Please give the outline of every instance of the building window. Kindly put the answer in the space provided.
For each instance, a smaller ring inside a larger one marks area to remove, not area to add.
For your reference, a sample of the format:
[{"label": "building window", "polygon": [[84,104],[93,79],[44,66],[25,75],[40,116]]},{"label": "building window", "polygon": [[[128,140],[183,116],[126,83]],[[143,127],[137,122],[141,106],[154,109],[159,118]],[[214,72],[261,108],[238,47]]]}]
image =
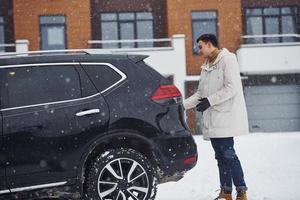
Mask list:
[{"label": "building window", "polygon": [[193,53],[195,53],[195,54],[199,52],[198,46],[196,43],[196,39],[201,35],[205,33],[212,33],[216,35],[217,35],[217,12],[215,11],[196,11],[192,12],[192,25],[193,49]]},{"label": "building window", "polygon": [[[153,39],[153,16],[151,12],[128,12],[124,13],[105,13],[101,14],[101,28],[102,40],[123,40],[146,39]],[[126,43],[104,43],[102,47],[105,48],[124,48],[145,47],[153,47],[153,42],[138,42],[136,43],[130,42]]]},{"label": "building window", "polygon": [[4,52],[5,50],[4,46],[1,46],[2,45],[5,43],[4,34],[4,18],[0,16],[0,48],[0,52]]},{"label": "building window", "polygon": [[276,37],[279,33],[280,35],[287,34],[298,34],[297,27],[298,21],[297,16],[298,18],[298,12],[297,7],[273,7],[271,8],[258,8],[246,9],[246,35],[274,35],[268,37],[260,38],[262,37],[254,38],[247,38],[245,43],[268,43],[289,42],[293,42],[297,41],[297,37]]},{"label": "building window", "polygon": [[40,19],[40,28],[41,48],[43,50],[62,49],[66,49],[66,20],[64,16],[41,16]]}]

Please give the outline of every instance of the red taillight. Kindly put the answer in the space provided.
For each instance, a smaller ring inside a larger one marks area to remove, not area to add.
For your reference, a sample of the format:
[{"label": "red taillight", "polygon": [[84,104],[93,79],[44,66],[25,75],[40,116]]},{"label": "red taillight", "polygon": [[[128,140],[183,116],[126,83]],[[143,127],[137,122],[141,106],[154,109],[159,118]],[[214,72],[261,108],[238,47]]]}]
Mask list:
[{"label": "red taillight", "polygon": [[154,101],[162,100],[165,99],[177,97],[181,97],[181,94],[177,87],[174,85],[160,85],[159,87],[152,96],[151,99]]},{"label": "red taillight", "polygon": [[184,164],[187,165],[195,163],[197,160],[197,155],[195,155],[184,159]]}]

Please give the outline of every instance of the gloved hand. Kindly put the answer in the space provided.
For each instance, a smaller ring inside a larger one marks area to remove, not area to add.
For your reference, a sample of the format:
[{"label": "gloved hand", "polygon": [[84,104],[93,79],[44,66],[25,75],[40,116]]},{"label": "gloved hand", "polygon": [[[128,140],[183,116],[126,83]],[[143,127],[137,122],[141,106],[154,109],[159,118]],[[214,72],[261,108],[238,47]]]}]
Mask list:
[{"label": "gloved hand", "polygon": [[203,112],[211,106],[207,98],[201,98],[203,99],[199,99],[199,102],[196,107],[197,111],[202,112]]}]

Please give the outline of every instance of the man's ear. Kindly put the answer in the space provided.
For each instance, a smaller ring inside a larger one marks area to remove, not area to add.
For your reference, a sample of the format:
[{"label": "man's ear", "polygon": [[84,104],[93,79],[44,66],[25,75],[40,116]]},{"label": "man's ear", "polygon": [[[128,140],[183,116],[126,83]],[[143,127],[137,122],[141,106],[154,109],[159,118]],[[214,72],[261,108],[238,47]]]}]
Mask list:
[{"label": "man's ear", "polygon": [[213,47],[212,43],[209,41],[207,43],[209,48]]}]

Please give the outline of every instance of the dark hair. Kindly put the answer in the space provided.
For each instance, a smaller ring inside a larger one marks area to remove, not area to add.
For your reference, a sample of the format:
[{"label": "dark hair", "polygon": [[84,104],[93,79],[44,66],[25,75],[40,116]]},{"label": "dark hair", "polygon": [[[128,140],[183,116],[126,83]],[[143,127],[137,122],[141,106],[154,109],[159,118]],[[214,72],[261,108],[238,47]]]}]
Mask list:
[{"label": "dark hair", "polygon": [[205,33],[207,34],[204,34],[197,38],[196,42],[198,43],[200,40],[206,43],[209,42],[211,42],[214,47],[219,47],[219,43],[217,38],[216,35],[209,33]]}]

